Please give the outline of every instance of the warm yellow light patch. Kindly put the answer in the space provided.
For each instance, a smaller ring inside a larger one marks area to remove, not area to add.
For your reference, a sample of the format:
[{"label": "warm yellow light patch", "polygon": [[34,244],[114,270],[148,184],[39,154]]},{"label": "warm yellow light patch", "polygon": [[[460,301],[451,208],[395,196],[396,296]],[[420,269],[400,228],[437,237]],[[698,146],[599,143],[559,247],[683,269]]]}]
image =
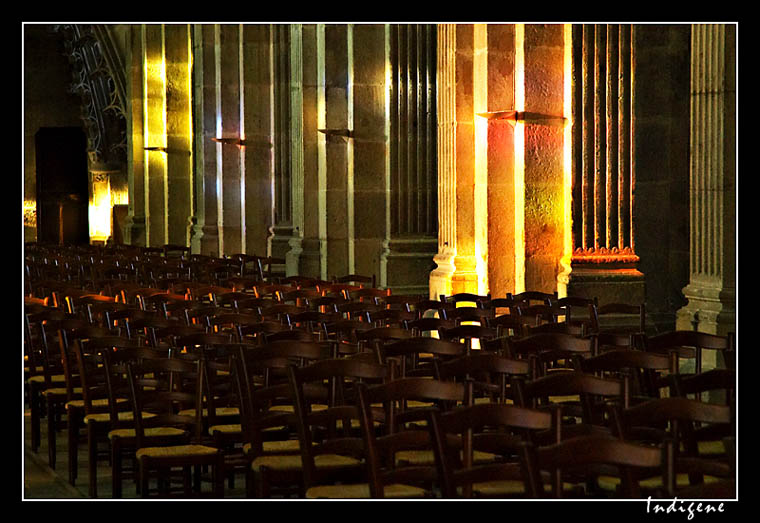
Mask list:
[{"label": "warm yellow light patch", "polygon": [[[525,165],[524,148],[525,144],[524,125],[522,121],[516,120],[514,128],[514,180],[515,194],[514,203],[515,221],[515,294],[525,291]],[[524,24],[515,24],[515,111],[520,112],[525,112],[525,70],[524,47]]]},{"label": "warm yellow light patch", "polygon": [[564,73],[563,113],[565,124],[563,131],[563,201],[564,205],[563,220],[564,225],[563,238],[563,252],[560,262],[562,268],[560,277],[558,281],[558,293],[561,298],[567,295],[567,281],[571,268],[571,260],[573,248],[572,237],[572,24],[564,24],[564,54],[563,75]]},{"label": "warm yellow light patch", "polygon": [[91,241],[106,241],[111,235],[112,204],[109,180],[107,176],[101,181],[92,180],[92,195],[88,210],[89,226],[89,235]]}]

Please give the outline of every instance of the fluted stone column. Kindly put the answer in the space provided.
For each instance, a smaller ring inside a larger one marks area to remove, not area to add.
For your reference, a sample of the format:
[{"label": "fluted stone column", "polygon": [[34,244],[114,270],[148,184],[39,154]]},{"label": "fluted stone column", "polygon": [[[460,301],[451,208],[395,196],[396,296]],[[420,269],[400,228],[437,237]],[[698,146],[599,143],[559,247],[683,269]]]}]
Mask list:
[{"label": "fluted stone column", "polygon": [[[485,44],[485,26],[468,24],[439,24],[437,43],[438,126],[439,246],[434,261],[438,267],[430,274],[430,297],[463,292],[488,293],[487,271],[484,266],[487,253],[487,207],[486,203],[487,179],[482,163],[482,142],[476,139],[475,104],[481,109],[484,102],[485,82],[482,57],[475,57],[476,49],[480,54]],[[476,142],[481,145],[476,149]]]},{"label": "fluted stone column", "polygon": [[572,167],[572,254],[570,271],[561,274],[559,280],[561,294],[598,298],[600,304],[614,302],[641,303],[645,301],[644,275],[638,270],[639,257],[635,250],[635,196],[636,172],[634,162],[634,137],[636,129],[634,114],[634,57],[632,39],[633,25],[574,25],[572,29],[572,123],[573,147],[571,161]]},{"label": "fluted stone column", "polygon": [[303,139],[304,129],[303,102],[303,31],[302,24],[293,24],[288,27],[289,35],[289,66],[288,91],[290,107],[289,117],[288,152],[290,159],[291,219],[293,228],[291,237],[288,243],[289,249],[286,254],[286,272],[287,276],[300,274],[300,257],[303,250],[302,244],[304,235],[304,143]]},{"label": "fluted stone column", "polygon": [[[736,206],[736,26],[728,24],[693,24],[691,40],[691,142],[690,184],[690,282],[682,291],[689,303],[677,312],[677,328],[723,335],[736,330],[735,302],[736,298]],[[716,363],[704,361],[705,369]]]},{"label": "fluted stone column", "polygon": [[387,281],[381,280],[396,293],[411,294],[427,294],[429,274],[432,266],[432,259],[437,250],[437,134],[436,117],[436,26],[432,24],[391,24],[387,30],[388,96],[389,175],[387,188],[388,232],[385,249],[381,259],[381,274],[387,274]]}]

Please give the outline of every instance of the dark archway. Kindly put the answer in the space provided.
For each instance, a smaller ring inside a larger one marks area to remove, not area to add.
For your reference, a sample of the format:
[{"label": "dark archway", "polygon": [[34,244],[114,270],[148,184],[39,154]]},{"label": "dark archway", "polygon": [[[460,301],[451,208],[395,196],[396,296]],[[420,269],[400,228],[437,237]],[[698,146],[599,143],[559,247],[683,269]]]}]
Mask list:
[{"label": "dark archway", "polygon": [[38,242],[62,244],[89,244],[88,206],[89,198],[87,152],[87,137],[80,127],[43,127],[35,134],[37,203],[37,212]]}]

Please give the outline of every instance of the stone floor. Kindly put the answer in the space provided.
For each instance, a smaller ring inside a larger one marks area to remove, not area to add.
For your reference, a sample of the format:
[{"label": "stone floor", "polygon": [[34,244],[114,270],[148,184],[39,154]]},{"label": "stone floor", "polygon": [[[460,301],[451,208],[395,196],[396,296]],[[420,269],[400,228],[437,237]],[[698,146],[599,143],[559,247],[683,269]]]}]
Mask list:
[{"label": "stone floor", "polygon": [[[56,464],[54,469],[49,466],[47,443],[47,419],[41,421],[41,444],[36,453],[31,451],[30,430],[30,417],[28,407],[24,413],[24,435],[23,470],[24,479],[23,500],[89,499],[88,488],[88,466],[86,448],[86,443],[80,443],[78,455],[78,472],[75,484],[71,485],[68,480],[68,453],[65,428],[56,435]],[[106,460],[98,463],[97,482],[98,499],[110,499],[112,492],[110,466]],[[241,474],[235,478],[234,489],[225,482],[225,499],[244,498],[245,481]],[[130,478],[123,481],[123,499],[137,498],[134,482]],[[203,490],[209,489],[210,485],[204,481]]]}]

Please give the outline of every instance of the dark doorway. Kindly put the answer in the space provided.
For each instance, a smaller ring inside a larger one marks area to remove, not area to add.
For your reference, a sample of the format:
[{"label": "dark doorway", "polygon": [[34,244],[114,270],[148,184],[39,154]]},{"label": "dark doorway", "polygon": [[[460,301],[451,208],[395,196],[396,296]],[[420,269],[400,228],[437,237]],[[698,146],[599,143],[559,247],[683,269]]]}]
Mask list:
[{"label": "dark doorway", "polygon": [[38,213],[37,219],[38,231],[38,242],[72,245],[89,243],[88,205],[89,201],[86,146],[86,137],[84,131],[77,127],[58,127],[54,128],[42,128],[35,134],[37,199]]}]

